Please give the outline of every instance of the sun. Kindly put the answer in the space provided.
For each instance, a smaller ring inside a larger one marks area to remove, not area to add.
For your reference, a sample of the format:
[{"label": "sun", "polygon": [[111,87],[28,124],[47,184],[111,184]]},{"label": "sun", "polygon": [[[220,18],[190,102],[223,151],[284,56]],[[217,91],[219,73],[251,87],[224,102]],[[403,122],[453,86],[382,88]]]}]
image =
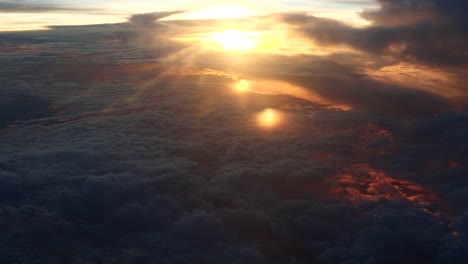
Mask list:
[{"label": "sun", "polygon": [[207,40],[215,43],[222,47],[224,50],[231,51],[243,51],[250,50],[256,48],[259,42],[260,35],[259,33],[242,31],[243,30],[231,29],[227,29],[221,32],[216,32],[211,35],[213,36],[207,39]]},{"label": "sun", "polygon": [[239,93],[245,93],[250,91],[250,82],[246,80],[242,79],[244,80],[237,81],[239,82],[234,83],[233,87],[236,92]]}]

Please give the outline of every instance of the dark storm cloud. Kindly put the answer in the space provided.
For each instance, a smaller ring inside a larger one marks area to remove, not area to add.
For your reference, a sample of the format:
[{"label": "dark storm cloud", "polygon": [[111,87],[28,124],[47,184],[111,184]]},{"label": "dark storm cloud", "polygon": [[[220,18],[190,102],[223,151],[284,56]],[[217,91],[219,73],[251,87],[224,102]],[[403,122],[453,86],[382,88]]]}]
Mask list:
[{"label": "dark storm cloud", "polygon": [[368,27],[362,28],[354,28],[341,22],[329,19],[314,17],[299,13],[281,15],[283,20],[296,26],[298,31],[323,44],[348,45],[357,49],[375,54],[390,55],[401,60],[421,62],[440,65],[465,65],[468,60],[464,47],[468,45],[468,25],[464,17],[468,10],[468,6],[465,1],[452,0],[448,1],[417,1],[384,0],[379,1],[381,9],[363,11],[362,16],[373,23]]},{"label": "dark storm cloud", "polygon": [[468,6],[465,1],[457,0],[431,0],[427,1],[419,0],[406,1],[404,0],[379,0],[378,3],[380,4],[381,8],[377,10],[367,10],[361,13],[363,17],[377,24],[384,25],[413,24],[424,22],[436,24],[452,23],[453,25],[465,30],[466,22],[463,18]]},{"label": "dark storm cloud", "polygon": [[95,9],[88,9],[74,8],[70,7],[44,3],[44,1],[30,0],[17,0],[13,1],[0,1],[0,13],[36,13],[59,12],[79,12],[98,11]]}]

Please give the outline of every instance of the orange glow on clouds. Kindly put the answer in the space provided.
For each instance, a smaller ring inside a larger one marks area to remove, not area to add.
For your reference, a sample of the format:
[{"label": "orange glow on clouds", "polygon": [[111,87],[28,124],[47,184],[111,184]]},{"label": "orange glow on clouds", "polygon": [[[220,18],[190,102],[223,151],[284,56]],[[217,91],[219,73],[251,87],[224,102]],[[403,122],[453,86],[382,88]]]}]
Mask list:
[{"label": "orange glow on clouds", "polygon": [[377,70],[369,69],[365,71],[368,76],[378,81],[386,83],[408,86],[412,88],[431,92],[444,97],[450,97],[455,98],[463,95],[463,89],[460,89],[456,76],[458,74],[466,74],[463,69],[457,69],[458,72],[445,70],[439,68],[413,64],[404,62],[400,62],[399,64],[383,67]]},{"label": "orange glow on clouds", "polygon": [[331,194],[347,198],[352,201],[365,200],[378,200],[381,198],[385,198],[390,200],[399,199],[404,199],[413,203],[418,206],[423,207],[437,203],[437,196],[429,190],[409,180],[399,179],[390,177],[382,171],[374,169],[368,164],[357,164],[347,169],[342,173],[337,174],[333,180],[338,182],[339,186],[332,189]]},{"label": "orange glow on clouds", "polygon": [[51,51],[51,49],[46,47],[40,47],[34,46],[22,45],[20,46],[0,46],[0,54],[8,54],[27,53],[38,53]]}]

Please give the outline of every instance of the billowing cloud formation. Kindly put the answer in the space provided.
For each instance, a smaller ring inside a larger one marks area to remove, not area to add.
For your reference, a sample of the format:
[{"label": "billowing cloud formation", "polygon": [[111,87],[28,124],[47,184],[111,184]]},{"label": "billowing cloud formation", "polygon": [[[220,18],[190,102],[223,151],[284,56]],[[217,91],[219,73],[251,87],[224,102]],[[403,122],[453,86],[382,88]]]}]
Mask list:
[{"label": "billowing cloud formation", "polygon": [[284,15],[283,20],[295,24],[300,32],[324,44],[335,44],[348,45],[363,51],[370,52],[374,54],[384,54],[393,56],[398,59],[428,63],[439,65],[464,65],[468,60],[464,47],[468,45],[467,24],[465,17],[468,7],[466,1],[454,0],[444,1],[432,0],[428,1],[380,0],[381,9],[364,11],[361,15],[372,23],[371,27],[359,28],[354,28],[337,21],[308,16],[304,14],[294,14]]},{"label": "billowing cloud formation", "polygon": [[[454,106],[454,100],[428,89],[416,88],[407,82],[395,83],[383,81],[367,73],[400,64],[400,60],[386,58],[377,48],[369,54],[340,51],[329,55],[293,54],[226,53],[175,40],[176,34],[209,28],[215,22],[157,21],[170,13],[135,15],[123,24],[68,27],[52,27],[46,31],[0,34],[1,62],[11,67],[0,68],[2,104],[8,114],[0,114],[3,127],[0,133],[0,263],[223,263],[322,264],[465,263],[468,256],[468,188],[466,182],[468,151],[468,114]],[[333,43],[350,30],[363,31],[383,27],[375,16],[394,8],[386,1],[381,11],[369,11],[365,14],[376,22],[369,29],[352,29],[338,22],[299,14],[286,14],[257,18],[267,20],[276,17],[297,26],[293,29]],[[279,115],[276,126],[264,127],[257,120],[266,108]],[[319,34],[317,25],[330,28],[330,40]],[[232,88],[242,79],[249,87],[240,93]]]}]

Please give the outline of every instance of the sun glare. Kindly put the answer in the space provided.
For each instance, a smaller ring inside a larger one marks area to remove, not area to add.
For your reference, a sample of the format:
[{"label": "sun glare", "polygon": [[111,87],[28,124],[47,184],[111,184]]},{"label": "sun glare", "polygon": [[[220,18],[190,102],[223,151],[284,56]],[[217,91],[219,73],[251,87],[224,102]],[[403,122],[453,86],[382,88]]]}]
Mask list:
[{"label": "sun glare", "polygon": [[236,92],[240,93],[244,93],[250,91],[250,85],[249,81],[245,80],[241,80],[237,82],[235,82],[233,87]]},{"label": "sun glare", "polygon": [[225,50],[232,51],[238,50],[238,51],[254,49],[257,45],[259,41],[260,34],[252,32],[248,32],[235,29],[228,29],[222,32],[216,32],[211,35],[213,37],[206,39],[217,44]]}]

